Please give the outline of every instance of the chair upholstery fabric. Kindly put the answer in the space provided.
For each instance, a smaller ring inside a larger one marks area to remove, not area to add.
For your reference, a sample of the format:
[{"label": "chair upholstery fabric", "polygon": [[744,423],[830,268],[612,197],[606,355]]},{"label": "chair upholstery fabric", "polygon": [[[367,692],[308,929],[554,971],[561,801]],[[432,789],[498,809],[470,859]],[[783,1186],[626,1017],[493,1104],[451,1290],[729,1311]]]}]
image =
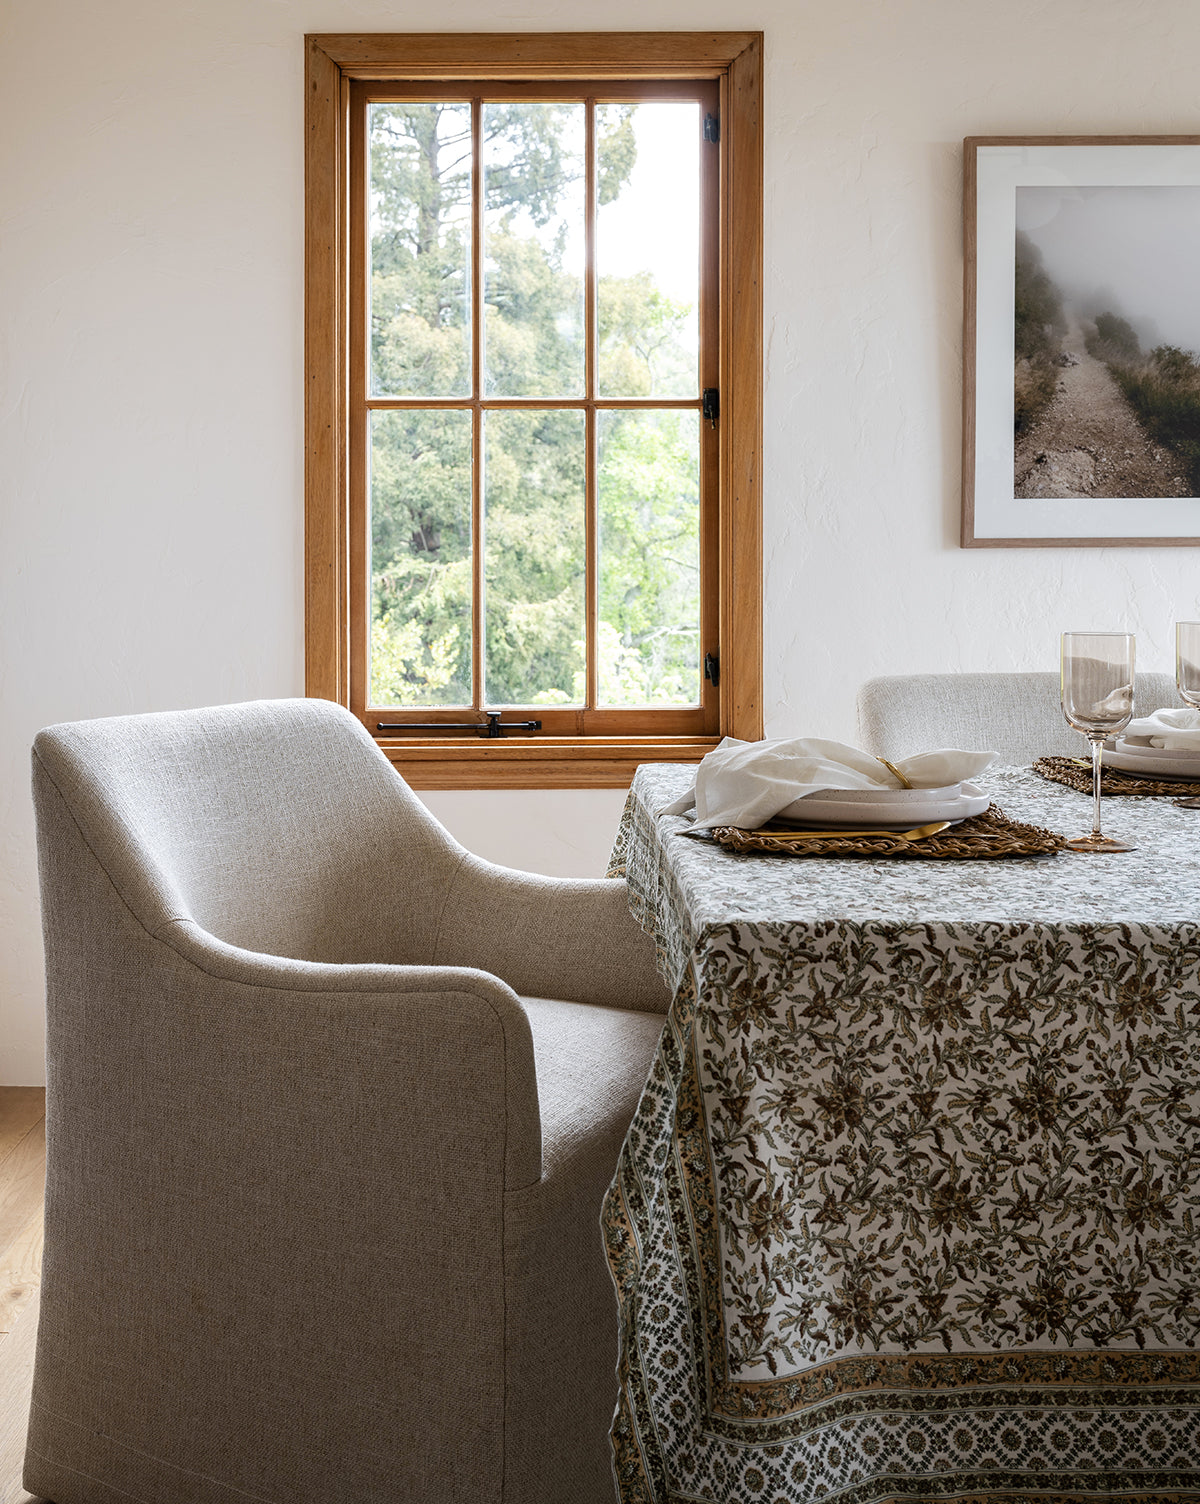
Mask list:
[{"label": "chair upholstery fabric", "polygon": [[[1087,756],[1087,739],[1067,725],[1061,711],[1059,675],[1053,673],[962,673],[880,677],[865,681],[858,694],[859,743],[870,753],[891,759],[945,746],[998,751],[1000,763],[1023,766],[1045,755]],[[1165,673],[1138,674],[1135,687],[1136,714],[1143,715],[1163,706],[1180,704],[1173,678]]]},{"label": "chair upholstery fabric", "polygon": [[39,734],[33,755],[47,967],[47,1179],[45,1264],[24,1486],[56,1504],[377,1501],[601,1504],[614,1498],[606,1434],[616,1396],[616,1317],[598,1224],[600,1204],[653,1055],[667,1001],[649,940],[630,919],[623,882],[545,879],[496,867],[467,854],[423,808],[352,715],[324,701],[283,701],[62,725]]}]

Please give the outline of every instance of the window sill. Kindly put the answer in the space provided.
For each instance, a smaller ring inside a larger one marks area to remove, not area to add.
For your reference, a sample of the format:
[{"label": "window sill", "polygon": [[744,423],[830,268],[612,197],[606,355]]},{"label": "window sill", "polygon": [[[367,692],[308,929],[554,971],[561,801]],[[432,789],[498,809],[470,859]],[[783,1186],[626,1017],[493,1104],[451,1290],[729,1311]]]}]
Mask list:
[{"label": "window sill", "polygon": [[418,790],[472,789],[627,788],[639,764],[650,762],[696,763],[719,744],[719,737],[641,738],[633,737],[593,738],[545,737],[456,739],[413,737],[377,737],[377,744],[411,787]]}]

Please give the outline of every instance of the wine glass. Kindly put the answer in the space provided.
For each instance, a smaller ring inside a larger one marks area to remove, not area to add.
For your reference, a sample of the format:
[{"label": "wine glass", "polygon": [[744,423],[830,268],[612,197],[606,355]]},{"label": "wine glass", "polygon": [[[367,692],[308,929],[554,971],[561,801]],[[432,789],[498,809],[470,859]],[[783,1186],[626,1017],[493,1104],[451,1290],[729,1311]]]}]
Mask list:
[{"label": "wine glass", "polygon": [[1200,622],[1182,622],[1176,622],[1176,682],[1180,696],[1188,706],[1200,708]]},{"label": "wine glass", "polygon": [[1061,635],[1061,700],[1064,716],[1071,726],[1085,734],[1091,742],[1093,777],[1093,829],[1090,835],[1068,841],[1068,850],[1090,853],[1124,852],[1135,848],[1104,836],[1101,831],[1101,764],[1104,739],[1126,727],[1132,718],[1134,695],[1134,636],[1126,633],[1070,632]]},{"label": "wine glass", "polygon": [[[1176,682],[1180,696],[1186,704],[1194,708],[1200,708],[1200,622],[1181,622],[1176,622]],[[1173,801],[1177,807],[1189,809],[1200,809],[1200,798],[1186,798]]]}]

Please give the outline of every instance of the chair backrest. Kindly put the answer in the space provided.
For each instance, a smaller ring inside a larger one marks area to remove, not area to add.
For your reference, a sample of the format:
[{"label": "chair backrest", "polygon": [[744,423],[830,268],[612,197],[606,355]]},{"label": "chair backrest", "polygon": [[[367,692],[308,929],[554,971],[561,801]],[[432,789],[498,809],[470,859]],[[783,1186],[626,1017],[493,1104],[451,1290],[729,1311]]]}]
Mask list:
[{"label": "chair backrest", "polygon": [[48,777],[126,904],[152,933],[171,920],[190,919],[225,942],[255,951],[307,960],[402,963],[431,955],[440,898],[464,853],[397,775],[355,716],[331,702],[313,699],[271,701],[60,724],[40,732],[34,746],[35,780]]},{"label": "chair backrest", "polygon": [[[1067,725],[1061,711],[1059,675],[1054,672],[929,674],[873,678],[862,685],[857,699],[860,746],[876,755],[892,758],[939,747],[995,750],[1004,764],[1026,765],[1042,755],[1080,756],[1086,749],[1086,739]],[[1135,689],[1135,713],[1142,716],[1164,705],[1179,705],[1174,680],[1168,673],[1138,674]]]}]

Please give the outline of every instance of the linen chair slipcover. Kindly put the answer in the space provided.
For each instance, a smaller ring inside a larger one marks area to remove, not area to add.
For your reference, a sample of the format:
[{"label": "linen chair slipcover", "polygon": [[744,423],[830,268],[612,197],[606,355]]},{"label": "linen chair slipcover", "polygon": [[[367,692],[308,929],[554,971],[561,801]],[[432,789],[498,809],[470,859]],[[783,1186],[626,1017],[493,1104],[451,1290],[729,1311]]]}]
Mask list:
[{"label": "linen chair slipcover", "polygon": [[[860,688],[857,702],[859,737],[863,750],[891,759],[945,746],[998,751],[1000,763],[1025,766],[1041,755],[1087,756],[1088,740],[1068,725],[1061,711],[1059,675],[1050,671],[1025,673],[961,673],[879,677],[868,680]],[[1173,678],[1169,674],[1147,673],[1135,676],[1135,715],[1145,715],[1163,706],[1180,704]]]},{"label": "linen chair slipcover", "polygon": [[550,879],[507,870],[468,855],[427,812],[348,711],[306,699],[58,725],[37,736],[34,769],[47,967],[48,1142],[44,1281],[24,1486],[57,1504],[376,1501],[596,1504],[614,1498],[607,1434],[616,1397],[616,1305],[599,1232],[599,1209],[653,1054],[668,999],[648,940],[629,916],[624,882]]}]

